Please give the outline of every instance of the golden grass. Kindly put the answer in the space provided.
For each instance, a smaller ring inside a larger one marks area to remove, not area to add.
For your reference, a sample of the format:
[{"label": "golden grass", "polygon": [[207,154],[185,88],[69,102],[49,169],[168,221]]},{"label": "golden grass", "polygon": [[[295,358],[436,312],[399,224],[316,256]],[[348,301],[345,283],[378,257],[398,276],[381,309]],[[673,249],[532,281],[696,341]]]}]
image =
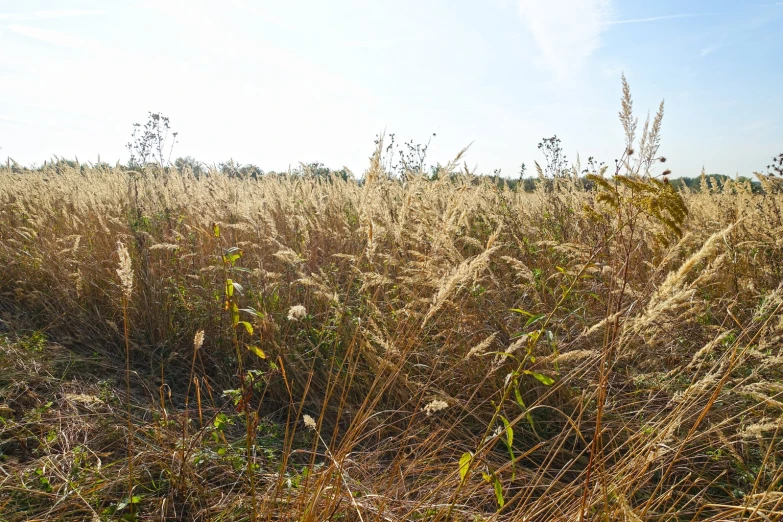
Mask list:
[{"label": "golden grass", "polygon": [[[567,176],[533,193],[515,192],[464,173],[429,181],[413,176],[404,184],[388,179],[375,159],[363,182],[272,175],[255,180],[230,179],[215,173],[197,179],[189,173],[52,166],[41,172],[0,172],[0,305],[7,331],[1,339],[0,519],[106,519],[133,512],[125,506],[129,474],[135,489],[137,519],[241,520],[249,518],[254,506],[264,520],[775,520],[783,517],[782,350],[783,198],[771,184],[761,196],[739,183],[679,197],[662,184],[640,177],[589,192]],[[239,384],[231,321],[225,308],[224,251],[233,245],[243,252],[230,276],[242,287],[237,299],[254,331],[238,329],[242,346],[255,345],[267,359],[248,350],[240,353],[253,396],[222,395]],[[125,350],[122,328],[124,299],[128,303],[130,389],[122,390]],[[117,241],[128,247],[132,272],[118,273]],[[256,418],[254,456],[246,462],[245,433]],[[133,426],[124,426],[124,400],[132,402]],[[460,457],[473,454],[468,474],[460,478]],[[132,437],[133,466],[125,454],[125,437]],[[253,500],[247,471],[255,475]]]}]

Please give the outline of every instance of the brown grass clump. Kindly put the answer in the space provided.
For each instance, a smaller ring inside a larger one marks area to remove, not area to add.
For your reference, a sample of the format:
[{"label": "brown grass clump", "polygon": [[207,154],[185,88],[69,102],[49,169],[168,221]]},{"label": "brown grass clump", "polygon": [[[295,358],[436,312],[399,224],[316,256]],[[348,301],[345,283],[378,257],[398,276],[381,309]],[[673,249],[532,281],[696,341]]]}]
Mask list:
[{"label": "brown grass clump", "polygon": [[566,172],[532,193],[517,192],[450,167],[435,182],[411,175],[404,184],[388,178],[376,156],[362,182],[288,175],[241,179],[150,169],[144,171],[52,165],[39,172],[0,172],[0,513],[3,520],[56,519],[284,520],[774,520],[783,517],[783,386],[783,287],[782,196],[777,189],[755,194],[740,182],[684,194],[647,175],[658,146],[661,110],[633,152],[636,125],[627,93],[622,119],[629,142],[615,177],[593,176],[594,190]]}]

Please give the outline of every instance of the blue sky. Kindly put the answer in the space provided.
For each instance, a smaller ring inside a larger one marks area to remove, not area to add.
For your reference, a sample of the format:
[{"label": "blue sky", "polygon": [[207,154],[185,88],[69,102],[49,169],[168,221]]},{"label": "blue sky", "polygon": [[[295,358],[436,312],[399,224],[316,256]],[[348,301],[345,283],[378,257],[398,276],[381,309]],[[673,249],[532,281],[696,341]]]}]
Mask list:
[{"label": "blue sky", "polygon": [[361,175],[372,151],[374,136],[385,128],[403,140],[425,141],[435,131],[429,159],[444,163],[471,141],[467,161],[483,173],[501,167],[503,175],[517,177],[520,163],[541,160],[535,145],[544,137],[557,133],[569,158],[593,156],[610,164],[622,152],[623,136],[617,117],[623,70],[629,80],[640,120],[666,98],[661,150],[674,174],[696,176],[704,165],[708,172],[748,175],[764,168],[772,156],[783,151],[783,1],[510,0],[280,1],[221,0],[0,1],[0,154],[26,164],[43,162],[54,154],[84,160],[125,161],[133,122],[144,122],[148,110],[168,114],[179,137],[174,156],[191,155],[208,163],[229,160],[256,164],[266,170],[283,170],[300,162],[320,161],[331,167],[346,166]]}]

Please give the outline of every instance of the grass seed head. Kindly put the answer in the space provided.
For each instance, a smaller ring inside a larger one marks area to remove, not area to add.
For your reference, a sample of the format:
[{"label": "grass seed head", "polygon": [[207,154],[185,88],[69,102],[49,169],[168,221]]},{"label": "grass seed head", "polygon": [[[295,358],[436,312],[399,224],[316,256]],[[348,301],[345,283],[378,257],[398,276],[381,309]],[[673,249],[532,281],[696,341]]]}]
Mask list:
[{"label": "grass seed head", "polygon": [[306,308],[302,305],[295,305],[290,307],[288,313],[287,317],[289,321],[298,321],[306,317],[307,313]]},{"label": "grass seed head", "polygon": [[204,330],[200,330],[195,334],[194,339],[194,350],[197,351],[203,346],[204,338],[205,338],[205,334]]},{"label": "grass seed head", "polygon": [[126,300],[129,300],[132,294],[134,282],[130,255],[123,242],[117,241],[117,251],[119,259],[119,267],[116,271],[120,279],[124,296]]}]

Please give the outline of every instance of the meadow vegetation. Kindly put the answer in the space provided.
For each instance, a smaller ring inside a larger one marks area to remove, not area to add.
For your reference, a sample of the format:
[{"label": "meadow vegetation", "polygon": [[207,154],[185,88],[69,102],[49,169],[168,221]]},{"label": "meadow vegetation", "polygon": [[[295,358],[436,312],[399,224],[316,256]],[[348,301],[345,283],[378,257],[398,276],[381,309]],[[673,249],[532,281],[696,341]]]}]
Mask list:
[{"label": "meadow vegetation", "polygon": [[677,188],[656,173],[663,106],[653,120],[637,126],[626,84],[620,117],[627,137],[618,165],[584,174],[580,166],[544,172],[531,193],[495,183],[462,167],[462,153],[431,176],[409,168],[403,181],[390,174],[381,139],[363,177],[316,175],[306,167],[294,174],[240,176],[147,164],[136,168],[53,164],[35,171],[0,171],[0,520],[466,520],[779,520],[783,515],[783,204],[779,177],[758,174],[759,191],[747,180],[702,178],[700,190]]}]

